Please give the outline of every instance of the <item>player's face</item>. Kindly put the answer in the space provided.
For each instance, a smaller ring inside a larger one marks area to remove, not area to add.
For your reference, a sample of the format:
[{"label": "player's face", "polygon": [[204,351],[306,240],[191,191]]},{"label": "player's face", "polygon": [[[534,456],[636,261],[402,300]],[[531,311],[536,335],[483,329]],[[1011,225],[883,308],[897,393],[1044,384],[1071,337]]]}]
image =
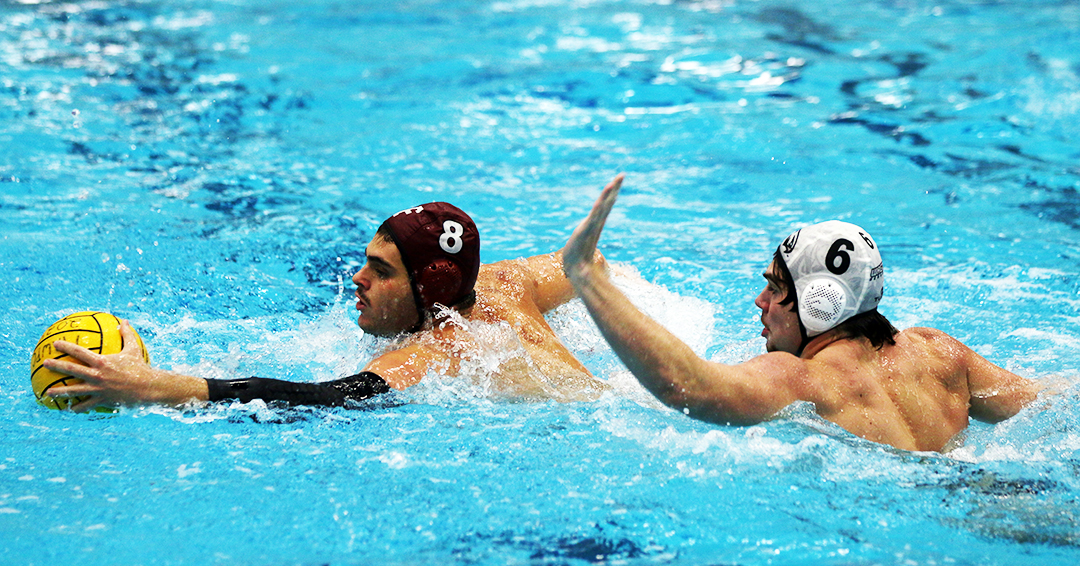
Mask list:
[{"label": "player's face", "polygon": [[391,336],[413,329],[419,322],[419,315],[408,276],[399,251],[394,243],[377,236],[369,244],[366,249],[367,263],[351,278],[357,287],[355,294],[358,300],[355,308],[360,312],[358,319],[359,326],[367,333],[379,336]]},{"label": "player's face", "polygon": [[802,339],[798,316],[793,310],[794,303],[783,305],[779,303],[788,295],[782,276],[774,261],[764,275],[767,281],[766,287],[755,300],[755,305],[761,309],[761,321],[764,327],[761,335],[766,338],[766,348],[768,352],[780,351],[797,355]]}]

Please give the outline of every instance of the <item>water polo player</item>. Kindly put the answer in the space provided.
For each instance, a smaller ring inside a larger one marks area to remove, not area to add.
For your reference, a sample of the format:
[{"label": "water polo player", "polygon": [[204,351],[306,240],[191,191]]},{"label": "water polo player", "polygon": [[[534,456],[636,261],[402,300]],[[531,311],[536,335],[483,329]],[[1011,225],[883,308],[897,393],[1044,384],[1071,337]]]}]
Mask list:
[{"label": "water polo player", "polygon": [[[527,363],[504,363],[489,376],[494,390],[516,397],[568,400],[594,398],[605,388],[559,341],[543,315],[574,297],[573,288],[563,275],[560,252],[486,265],[480,264],[480,236],[474,222],[466,213],[448,203],[434,202],[407,209],[387,218],[365,249],[366,263],[352,278],[355,283],[359,326],[367,333],[378,336],[402,336],[395,346],[370,361],[359,374],[328,382],[304,383],[257,377],[234,380],[203,379],[151,367],[126,348],[119,355],[101,356],[71,343],[57,343],[56,347],[86,365],[56,360],[47,361],[48,368],[83,379],[83,384],[48,389],[49,396],[60,398],[90,395],[89,399],[72,407],[81,412],[97,406],[137,405],[151,403],[178,405],[192,401],[247,400],[279,401],[291,404],[339,406],[416,384],[430,374],[458,375],[463,360],[476,358],[478,345],[464,324],[438,324],[439,318],[456,312],[464,321],[494,324],[505,323],[517,333]],[[134,333],[126,322],[120,327],[123,333]],[[602,266],[603,259],[598,253],[593,261]]]},{"label": "water polo player", "polygon": [[760,310],[767,353],[740,364],[730,365],[703,360],[671,333],[639,311],[591,261],[604,225],[623,181],[621,174],[604,189],[591,213],[571,237],[563,251],[565,272],[609,343],[641,383],[666,404],[700,420],[727,424],[751,424],[765,421],[796,400],[812,402],[820,416],[863,438],[909,450],[944,450],[967,425],[969,416],[994,423],[1010,417],[1036,398],[1038,385],[992,364],[946,333],[931,328],[912,328],[899,332],[876,310],[884,290],[884,270],[879,249],[868,233],[855,225],[835,221],[810,226],[792,234],[780,244],[764,276],[768,284],[754,301]]}]

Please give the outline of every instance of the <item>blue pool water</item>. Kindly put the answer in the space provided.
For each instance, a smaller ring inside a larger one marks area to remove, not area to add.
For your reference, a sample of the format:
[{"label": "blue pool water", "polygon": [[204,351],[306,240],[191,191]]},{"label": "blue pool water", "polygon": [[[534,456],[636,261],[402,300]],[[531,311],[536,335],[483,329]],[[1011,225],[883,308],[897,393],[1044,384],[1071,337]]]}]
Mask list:
[{"label": "blue pool water", "polygon": [[[677,565],[1074,564],[1080,561],[1080,154],[1080,6],[1071,0],[895,0],[823,2],[727,0],[175,1],[15,1],[0,3],[0,290],[6,323],[0,333],[0,564],[40,565],[669,564]],[[550,316],[559,335],[613,391],[598,401],[519,403],[491,394],[481,371],[458,379],[434,379],[365,410],[273,410],[259,403],[188,410],[149,408],[92,416],[48,411],[34,402],[28,380],[30,350],[49,322],[76,310],[105,309],[134,321],[157,365],[209,377],[272,376],[312,382],[355,372],[380,347],[355,328],[349,277],[362,263],[362,248],[384,216],[420,202],[449,199],[473,214],[483,234],[483,260],[489,262],[559,249],[607,180],[620,171],[629,177],[601,244],[632,299],[710,359],[735,363],[764,351],[753,298],[777,240],[797,226],[834,217],[856,222],[876,235],[888,269],[883,312],[899,326],[942,327],[996,363],[1061,391],[999,426],[974,423],[963,446],[947,454],[908,453],[853,439],[797,405],[758,427],[701,424],[656,403],[617,362],[577,302]]]}]

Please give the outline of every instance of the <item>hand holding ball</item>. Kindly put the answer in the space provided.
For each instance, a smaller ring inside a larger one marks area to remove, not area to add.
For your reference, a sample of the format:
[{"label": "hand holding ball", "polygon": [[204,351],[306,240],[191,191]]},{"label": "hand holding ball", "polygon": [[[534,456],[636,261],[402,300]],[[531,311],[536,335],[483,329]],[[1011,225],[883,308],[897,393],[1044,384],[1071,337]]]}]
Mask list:
[{"label": "hand holding ball", "polygon": [[[52,324],[44,333],[34,349],[31,362],[31,382],[34,393],[39,403],[53,409],[66,409],[87,399],[89,397],[63,398],[52,398],[44,393],[51,387],[72,385],[82,383],[81,379],[63,374],[44,367],[44,359],[62,359],[76,363],[81,363],[72,357],[56,349],[55,342],[60,341],[70,342],[101,355],[119,354],[125,345],[120,330],[120,320],[110,313],[87,311],[69,315]],[[148,353],[140,337],[135,333],[144,360],[149,363]]]}]

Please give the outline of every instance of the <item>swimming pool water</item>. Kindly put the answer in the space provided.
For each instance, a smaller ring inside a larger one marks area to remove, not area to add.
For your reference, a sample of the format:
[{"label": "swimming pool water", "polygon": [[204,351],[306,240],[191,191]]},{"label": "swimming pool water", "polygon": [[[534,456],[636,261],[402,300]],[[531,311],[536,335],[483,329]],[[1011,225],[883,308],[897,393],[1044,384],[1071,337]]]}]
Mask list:
[{"label": "swimming pool water", "polygon": [[[343,2],[23,1],[0,3],[0,292],[8,320],[0,335],[0,564],[1071,564],[1080,559],[1080,407],[1076,388],[1080,343],[1080,148],[1073,134],[1080,125],[1080,6],[1069,0],[886,0],[863,2],[579,0]],[[28,378],[30,350],[48,323],[74,310],[106,309],[135,322],[156,364],[208,377],[266,376],[318,381],[354,372],[380,347],[354,326],[349,277],[363,260],[362,248],[385,216],[416,203],[448,199],[473,214],[482,232],[484,262],[559,249],[605,182],[619,171],[628,179],[601,243],[633,300],[711,359],[735,363],[764,351],[753,298],[776,242],[797,226],[835,217],[861,224],[881,243],[888,274],[882,311],[899,326],[932,325],[953,334],[996,363],[1062,390],[1004,424],[973,424],[963,446],[946,455],[901,452],[852,438],[798,405],[759,427],[724,427],[695,422],[656,403],[620,365],[576,302],[550,316],[559,335],[614,392],[591,403],[515,403],[490,393],[481,371],[462,379],[436,378],[363,410],[275,410],[258,403],[187,410],[148,408],[91,416],[48,411],[34,402]]]}]

